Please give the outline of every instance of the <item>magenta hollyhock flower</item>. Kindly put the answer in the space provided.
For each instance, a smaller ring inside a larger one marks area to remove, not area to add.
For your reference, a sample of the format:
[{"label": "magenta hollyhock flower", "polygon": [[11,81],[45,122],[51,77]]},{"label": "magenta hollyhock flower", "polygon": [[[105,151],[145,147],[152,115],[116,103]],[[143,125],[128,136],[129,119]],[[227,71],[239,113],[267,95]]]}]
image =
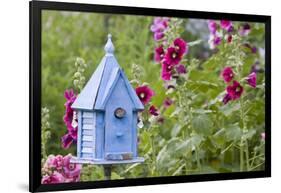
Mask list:
[{"label": "magenta hollyhock flower", "polygon": [[149,113],[152,115],[157,116],[159,115],[159,110],[153,105],[151,105],[149,109]]},{"label": "magenta hollyhock flower", "polygon": [[65,124],[68,130],[69,131],[70,131],[73,138],[75,138],[77,135],[77,128],[73,127],[72,123],[75,121],[77,122],[77,120],[72,120],[75,119],[73,118],[78,119],[74,117],[74,112],[71,106],[74,102],[75,101],[77,96],[74,93],[72,89],[70,90],[66,90],[64,94],[65,97],[67,101],[66,102],[64,105],[65,105],[65,114],[63,118]]},{"label": "magenta hollyhock flower", "polygon": [[73,157],[69,154],[65,156],[64,155],[63,162],[63,169],[65,177],[68,178],[72,179],[75,178],[75,179],[78,178],[78,179],[80,178],[80,174],[82,167],[80,164],[72,163],[71,164],[70,159]]},{"label": "magenta hollyhock flower", "polygon": [[68,149],[71,145],[72,143],[76,142],[70,133],[69,133],[65,134],[65,135],[61,137],[62,146],[64,149]]},{"label": "magenta hollyhock flower", "polygon": [[41,182],[43,184],[53,184],[62,183],[64,182],[64,178],[63,175],[58,172],[54,171],[56,172],[52,172],[54,173],[50,175],[43,176]]},{"label": "magenta hollyhock flower", "polygon": [[208,26],[210,33],[215,34],[217,31],[217,27],[218,27],[216,22],[213,20],[208,20]]},{"label": "magenta hollyhock flower", "polygon": [[154,60],[157,62],[161,62],[163,60],[165,53],[163,46],[163,45],[158,46],[160,47],[155,48],[154,56]]},{"label": "magenta hollyhock flower", "polygon": [[139,98],[144,105],[149,103],[152,97],[153,95],[154,97],[154,91],[152,89],[145,85],[146,86],[140,86],[136,88],[136,93]]},{"label": "magenta hollyhock flower", "polygon": [[232,35],[229,34],[229,36],[228,34],[226,38],[227,42],[227,43],[231,43],[233,38]]},{"label": "magenta hollyhock flower", "polygon": [[173,43],[176,50],[179,55],[182,55],[187,54],[188,50],[188,46],[186,42],[181,38],[176,38]]},{"label": "magenta hollyhock flower", "polygon": [[178,52],[176,48],[172,47],[169,47],[167,50],[167,52],[164,57],[165,61],[169,64],[171,65],[175,65],[179,64],[180,60],[181,62],[182,57],[182,53]]},{"label": "magenta hollyhock flower", "polygon": [[161,76],[163,80],[171,80],[172,75],[173,65],[170,64],[165,61],[163,61],[162,65]]},{"label": "magenta hollyhock flower", "polygon": [[219,45],[221,42],[221,37],[217,36],[216,35],[213,42],[215,46]]},{"label": "magenta hollyhock flower", "polygon": [[223,99],[222,101],[225,105],[226,104],[231,100],[231,98],[229,94],[226,94]]},{"label": "magenta hollyhock flower", "polygon": [[242,36],[246,36],[250,33],[251,29],[251,26],[247,23],[243,24],[243,25],[239,27],[238,33]]},{"label": "magenta hollyhock flower", "polygon": [[187,72],[187,71],[184,65],[182,64],[180,64],[176,66],[176,70],[178,74],[186,74]]},{"label": "magenta hollyhock flower", "polygon": [[231,67],[225,67],[221,73],[221,75],[223,79],[226,83],[230,82],[234,77],[235,74],[234,73]]},{"label": "magenta hollyhock flower", "polygon": [[262,132],[261,135],[261,139],[264,140],[265,140],[266,134],[265,136],[265,132]]},{"label": "magenta hollyhock flower", "polygon": [[233,25],[231,21],[227,20],[222,20],[220,21],[221,27],[221,28],[229,32],[233,30]]},{"label": "magenta hollyhock flower", "polygon": [[169,98],[166,98],[163,103],[164,107],[166,108],[172,105],[173,104],[173,100]]},{"label": "magenta hollyhock flower", "polygon": [[248,83],[251,87],[256,88],[256,80],[257,76],[256,78],[256,72],[252,72],[252,73],[248,75],[247,80]]},{"label": "magenta hollyhock flower", "polygon": [[68,132],[68,133],[61,138],[62,143],[62,147],[67,149],[68,148],[69,148],[71,144],[77,140],[77,136],[78,124],[73,124],[78,122],[76,115],[75,117],[75,113],[71,107],[71,106],[74,102],[77,96],[72,89],[65,91],[64,96],[66,99],[67,100],[65,104],[65,114],[63,118],[63,120],[67,128]]},{"label": "magenta hollyhock flower", "polygon": [[253,54],[257,53],[257,47],[253,46],[252,49],[251,49]]},{"label": "magenta hollyhock flower", "polygon": [[163,124],[165,120],[162,116],[160,116],[157,118],[157,122],[161,124]]},{"label": "magenta hollyhock flower", "polygon": [[240,98],[242,94],[244,89],[243,88],[240,84],[240,83],[234,80],[232,85],[227,86],[226,90],[229,95],[232,100],[235,100]]}]

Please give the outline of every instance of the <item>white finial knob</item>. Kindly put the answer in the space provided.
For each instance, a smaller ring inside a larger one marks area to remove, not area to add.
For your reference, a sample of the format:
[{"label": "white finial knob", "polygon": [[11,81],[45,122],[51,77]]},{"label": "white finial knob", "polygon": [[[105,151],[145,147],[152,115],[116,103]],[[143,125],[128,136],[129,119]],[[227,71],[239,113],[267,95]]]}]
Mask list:
[{"label": "white finial knob", "polygon": [[104,48],[104,49],[106,53],[106,54],[111,55],[114,53],[114,46],[111,40],[112,35],[110,34],[108,34],[108,39],[106,44]]}]

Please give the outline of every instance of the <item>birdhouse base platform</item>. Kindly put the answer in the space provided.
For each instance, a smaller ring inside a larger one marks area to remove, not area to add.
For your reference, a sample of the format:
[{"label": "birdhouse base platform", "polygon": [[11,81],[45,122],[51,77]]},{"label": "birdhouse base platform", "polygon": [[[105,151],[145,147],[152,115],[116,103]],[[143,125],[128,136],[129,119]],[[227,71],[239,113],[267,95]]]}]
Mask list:
[{"label": "birdhouse base platform", "polygon": [[124,164],[139,163],[144,162],[144,158],[143,157],[139,157],[129,160],[112,160],[96,159],[80,159],[76,157],[74,157],[69,161],[72,163],[86,164],[103,165],[108,164],[112,165],[117,164]]}]

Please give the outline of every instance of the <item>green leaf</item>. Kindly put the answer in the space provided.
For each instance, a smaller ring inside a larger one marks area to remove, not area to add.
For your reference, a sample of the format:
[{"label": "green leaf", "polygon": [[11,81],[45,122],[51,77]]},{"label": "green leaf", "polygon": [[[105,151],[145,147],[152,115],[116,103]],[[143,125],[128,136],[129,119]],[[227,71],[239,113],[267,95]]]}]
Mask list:
[{"label": "green leaf", "polygon": [[176,137],[179,133],[183,127],[184,126],[182,126],[178,124],[177,124],[172,128],[171,132],[171,136],[174,137]]},{"label": "green leaf", "polygon": [[226,133],[226,139],[229,141],[236,141],[241,139],[242,133],[242,132],[239,126],[238,125],[237,123],[236,125],[232,125],[228,127],[225,129]]},{"label": "green leaf", "polygon": [[199,39],[191,42],[188,42],[188,46],[191,47],[199,44],[203,42],[203,40]]},{"label": "green leaf", "polygon": [[212,133],[212,128],[213,124],[211,120],[208,115],[204,114],[202,114],[197,116],[192,119],[192,126],[193,128],[198,134],[209,135]]},{"label": "green leaf", "polygon": [[225,105],[220,108],[221,112],[226,116],[228,116],[234,112],[240,110],[240,103],[233,102],[235,103],[229,103]]},{"label": "green leaf", "polygon": [[250,130],[246,133],[243,135],[244,139],[250,139],[256,134],[256,130],[252,129]]}]

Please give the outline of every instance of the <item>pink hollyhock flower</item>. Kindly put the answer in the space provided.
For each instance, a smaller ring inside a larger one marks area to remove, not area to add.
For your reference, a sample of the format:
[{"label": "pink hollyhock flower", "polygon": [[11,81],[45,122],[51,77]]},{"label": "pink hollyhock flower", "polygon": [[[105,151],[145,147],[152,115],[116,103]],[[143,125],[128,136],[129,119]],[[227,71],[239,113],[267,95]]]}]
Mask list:
[{"label": "pink hollyhock flower", "polygon": [[240,98],[243,92],[243,88],[240,84],[240,83],[234,80],[232,85],[227,86],[226,90],[232,100],[235,100]]},{"label": "pink hollyhock flower", "polygon": [[220,36],[217,34],[213,35],[215,34],[211,34],[208,41],[210,48],[210,49],[214,49],[215,48],[220,44],[222,40]]},{"label": "pink hollyhock flower", "polygon": [[163,103],[165,108],[166,108],[172,105],[173,104],[173,100],[169,98],[166,98]]},{"label": "pink hollyhock flower", "polygon": [[178,52],[176,48],[172,47],[169,47],[167,50],[167,52],[164,57],[165,61],[169,64],[172,65],[176,65],[181,61],[182,57],[182,53]]},{"label": "pink hollyhock flower", "polygon": [[218,27],[216,22],[213,20],[208,20],[208,26],[210,33],[215,34],[217,30],[217,26]]},{"label": "pink hollyhock flower", "polygon": [[168,18],[164,18],[156,17],[154,20],[153,24],[151,26],[151,30],[154,34],[154,40],[158,41],[159,40],[163,39],[164,35],[164,33],[166,29],[168,26],[169,19]]},{"label": "pink hollyhock flower", "polygon": [[156,49],[155,47],[154,60],[157,62],[161,62],[163,60],[165,52],[162,44],[161,46],[157,47]]},{"label": "pink hollyhock flower", "polygon": [[154,91],[150,88],[147,86],[140,86],[136,88],[136,93],[139,98],[144,105],[149,103],[152,97],[153,95],[154,97]]},{"label": "pink hollyhock flower", "polygon": [[242,36],[246,36],[250,33],[251,29],[251,26],[247,23],[243,24],[243,25],[239,27],[238,33]]},{"label": "pink hollyhock flower", "polygon": [[80,164],[72,163],[71,164],[70,159],[73,157],[70,154],[65,156],[64,155],[63,162],[63,168],[64,174],[66,178],[74,179],[78,179],[79,181],[80,175],[80,174],[82,167]]},{"label": "pink hollyhock flower", "polygon": [[227,93],[224,97],[222,102],[225,104],[227,104],[231,99],[230,95],[228,94]]},{"label": "pink hollyhock flower", "polygon": [[220,25],[221,23],[221,28],[229,32],[233,30],[233,25],[231,21],[227,20],[221,20]]},{"label": "pink hollyhock flower", "polygon": [[63,164],[63,156],[59,155],[55,156],[51,155],[51,157],[50,155],[46,161],[46,163],[47,163],[49,167],[55,168],[57,170],[62,170]]},{"label": "pink hollyhock flower", "polygon": [[226,83],[230,82],[234,77],[234,73],[231,67],[225,67],[222,72],[221,75],[223,79]]},{"label": "pink hollyhock flower", "polygon": [[187,72],[187,71],[184,65],[182,64],[180,64],[176,66],[176,70],[178,74],[186,74]]},{"label": "pink hollyhock flower", "polygon": [[163,80],[171,80],[172,75],[173,65],[170,64],[165,61],[162,63],[162,67],[161,76]]},{"label": "pink hollyhock flower", "polygon": [[45,176],[42,177],[41,183],[44,184],[52,184],[63,183],[64,181],[64,179],[63,175],[58,172],[55,171],[53,174]]},{"label": "pink hollyhock flower", "polygon": [[251,87],[256,88],[256,74],[257,73],[253,72],[252,73],[248,75],[247,80],[248,83]]},{"label": "pink hollyhock flower", "polygon": [[155,32],[154,35],[154,40],[158,41],[159,40],[163,39],[164,37],[164,33],[162,32]]},{"label": "pink hollyhock flower", "polygon": [[168,26],[169,18],[166,18],[156,17],[153,22],[153,24],[152,24],[150,29],[151,29],[152,32],[160,32],[165,30]]},{"label": "pink hollyhock flower", "polygon": [[150,105],[149,112],[150,114],[156,116],[160,115],[159,114],[159,110],[153,105],[151,107]]},{"label": "pink hollyhock flower", "polygon": [[262,132],[261,135],[261,139],[264,140],[265,140],[265,136],[266,138],[265,133],[266,132]]},{"label": "pink hollyhock flower", "polygon": [[76,176],[72,178],[65,178],[65,181],[63,182],[67,183],[74,182],[79,182],[80,180],[80,175],[78,176]]},{"label": "pink hollyhock flower", "polygon": [[186,42],[182,39],[180,38],[176,38],[173,43],[176,50],[179,55],[183,55],[187,53],[188,51],[188,46]]}]

